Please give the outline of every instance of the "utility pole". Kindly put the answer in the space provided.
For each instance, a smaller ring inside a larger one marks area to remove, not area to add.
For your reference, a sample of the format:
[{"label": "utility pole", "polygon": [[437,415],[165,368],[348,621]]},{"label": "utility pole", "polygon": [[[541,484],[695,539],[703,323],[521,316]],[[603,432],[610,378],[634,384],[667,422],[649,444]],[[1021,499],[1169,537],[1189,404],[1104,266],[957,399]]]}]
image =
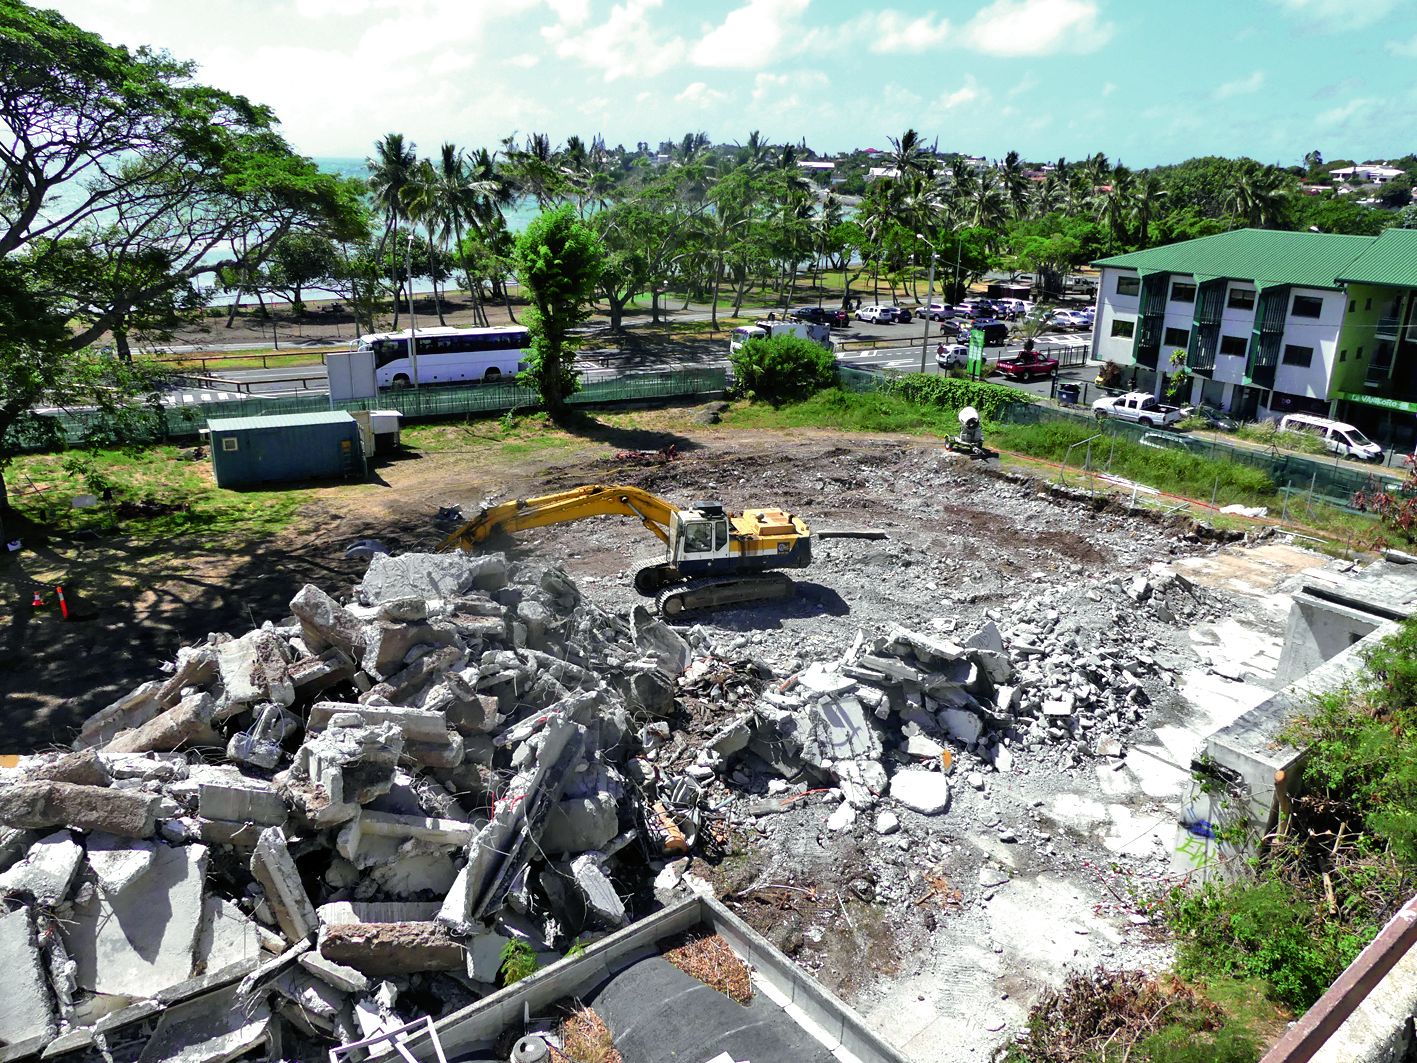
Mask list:
[{"label": "utility pole", "polygon": [[408,346],[412,381],[412,386],[416,389],[419,385],[417,358],[416,317],[414,306],[414,296],[412,290],[411,250],[415,235],[410,231],[406,247],[406,268],[405,289],[407,293],[410,324],[410,334]]}]

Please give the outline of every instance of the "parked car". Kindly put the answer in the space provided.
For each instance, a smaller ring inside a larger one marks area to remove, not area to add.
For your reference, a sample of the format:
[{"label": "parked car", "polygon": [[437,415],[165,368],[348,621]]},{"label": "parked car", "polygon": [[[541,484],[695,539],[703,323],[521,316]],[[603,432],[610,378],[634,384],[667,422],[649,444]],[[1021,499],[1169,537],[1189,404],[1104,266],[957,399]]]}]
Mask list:
[{"label": "parked car", "polygon": [[895,323],[898,318],[898,312],[896,307],[876,304],[869,304],[859,308],[856,313],[856,319],[870,323]]},{"label": "parked car", "polygon": [[1384,456],[1383,448],[1369,439],[1354,426],[1314,415],[1292,414],[1283,417],[1279,423],[1279,431],[1298,432],[1318,437],[1327,449],[1340,456],[1380,462]]},{"label": "parked car", "polygon": [[1235,431],[1239,426],[1239,422],[1213,404],[1203,403],[1195,408],[1194,414],[1204,420],[1208,426],[1223,431]]},{"label": "parked car", "polygon": [[996,301],[1010,318],[1020,318],[1025,316],[1033,310],[1033,304],[1026,300],[1014,298],[1005,298]]},{"label": "parked car", "polygon": [[851,316],[846,310],[839,308],[829,308],[826,310],[827,322],[831,327],[838,328],[845,328],[850,324]]},{"label": "parked car", "polygon": [[810,306],[805,306],[792,309],[787,314],[790,320],[794,318],[799,321],[815,323],[828,323],[828,312],[825,308]]},{"label": "parked car", "polygon": [[910,307],[900,306],[896,306],[892,308],[896,311],[896,321],[900,323],[908,323],[912,321],[915,315]]},{"label": "parked car", "polygon": [[1003,346],[1007,341],[1009,333],[1009,328],[1007,324],[998,320],[985,318],[975,320],[971,326],[971,331],[978,329],[983,331],[985,335],[985,347]]},{"label": "parked car", "polygon": [[997,364],[997,371],[1008,378],[1025,382],[1035,379],[1048,377],[1056,371],[1059,364],[1057,358],[1048,356],[1035,350],[1024,350],[1012,358],[1002,359]]},{"label": "parked car", "polygon": [[954,307],[943,303],[934,302],[921,309],[919,316],[937,321],[944,321],[957,315]]},{"label": "parked car", "polygon": [[969,350],[966,345],[958,344],[941,344],[937,347],[936,358],[937,365],[942,369],[964,368],[968,361]]},{"label": "parked car", "polygon": [[1061,309],[1056,309],[1050,313],[1049,323],[1059,328],[1074,331],[1080,331],[1090,328],[1092,323],[1084,316],[1077,311]]},{"label": "parked car", "polygon": [[960,336],[967,333],[970,323],[967,319],[955,318],[939,320],[936,327],[938,332],[941,336]]}]

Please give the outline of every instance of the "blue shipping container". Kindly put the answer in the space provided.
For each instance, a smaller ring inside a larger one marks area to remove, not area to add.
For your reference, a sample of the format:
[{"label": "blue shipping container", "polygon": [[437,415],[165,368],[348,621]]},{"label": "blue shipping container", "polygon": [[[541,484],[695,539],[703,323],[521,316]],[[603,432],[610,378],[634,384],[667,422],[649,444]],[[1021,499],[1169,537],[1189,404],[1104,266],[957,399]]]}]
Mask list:
[{"label": "blue shipping container", "polygon": [[209,441],[216,484],[226,489],[256,484],[314,479],[366,477],[366,466],[357,422],[347,410],[221,419],[209,420]]}]

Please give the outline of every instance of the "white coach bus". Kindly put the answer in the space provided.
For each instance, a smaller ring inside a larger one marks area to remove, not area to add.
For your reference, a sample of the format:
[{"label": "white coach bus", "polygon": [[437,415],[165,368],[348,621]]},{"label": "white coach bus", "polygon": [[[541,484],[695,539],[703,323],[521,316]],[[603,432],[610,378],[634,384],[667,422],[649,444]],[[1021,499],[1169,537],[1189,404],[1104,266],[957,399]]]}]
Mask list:
[{"label": "white coach bus", "polygon": [[[499,326],[484,328],[433,327],[416,330],[417,377],[419,385],[478,382],[494,382],[513,379],[526,365],[525,361],[530,343],[528,331],[522,326]],[[409,353],[410,329],[397,332],[368,334],[355,341],[353,350],[372,350],[375,354],[376,385],[381,388],[409,387],[415,379]]]}]

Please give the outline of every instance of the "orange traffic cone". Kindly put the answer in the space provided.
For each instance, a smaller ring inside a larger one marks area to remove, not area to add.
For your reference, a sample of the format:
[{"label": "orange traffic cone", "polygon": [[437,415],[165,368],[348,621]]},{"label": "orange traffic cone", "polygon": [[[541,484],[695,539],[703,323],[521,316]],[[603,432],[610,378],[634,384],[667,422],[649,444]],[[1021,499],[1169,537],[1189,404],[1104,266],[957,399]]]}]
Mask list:
[{"label": "orange traffic cone", "polygon": [[32,599],[32,608],[42,608],[45,604],[43,599],[38,591],[34,591]]},{"label": "orange traffic cone", "polygon": [[65,620],[69,620],[69,612],[62,585],[56,585],[55,590],[58,603],[60,608],[61,618]]}]

